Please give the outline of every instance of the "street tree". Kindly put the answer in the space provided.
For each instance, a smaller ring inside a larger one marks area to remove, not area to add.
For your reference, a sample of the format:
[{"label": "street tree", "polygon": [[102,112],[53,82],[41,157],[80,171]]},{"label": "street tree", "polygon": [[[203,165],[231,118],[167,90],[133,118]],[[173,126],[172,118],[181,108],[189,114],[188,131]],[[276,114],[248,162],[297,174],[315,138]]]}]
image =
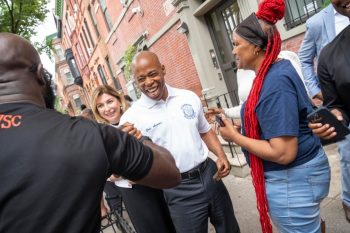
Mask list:
[{"label": "street tree", "polygon": [[29,40],[30,40],[32,36],[36,35],[37,26],[45,20],[46,15],[48,12],[47,6],[48,0],[0,0],[0,32],[8,32],[12,33],[17,34]]}]

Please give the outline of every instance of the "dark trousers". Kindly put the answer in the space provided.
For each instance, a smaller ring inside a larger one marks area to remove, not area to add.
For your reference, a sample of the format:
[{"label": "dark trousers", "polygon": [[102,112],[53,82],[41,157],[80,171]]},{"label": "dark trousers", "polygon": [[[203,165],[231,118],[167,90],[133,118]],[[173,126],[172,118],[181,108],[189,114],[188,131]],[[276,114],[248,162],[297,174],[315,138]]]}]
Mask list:
[{"label": "dark trousers", "polygon": [[222,181],[217,182],[213,180],[213,176],[217,170],[216,165],[210,158],[207,166],[199,175],[198,177],[189,179],[182,179],[181,184],[174,188],[170,189],[165,189],[164,192],[177,233],[208,233],[208,217],[215,228],[217,233],[239,233],[240,231],[237,221],[235,217],[231,200],[228,192]]},{"label": "dark trousers", "polygon": [[122,194],[123,199],[126,209],[133,224],[137,233],[174,233],[176,232],[170,216],[169,210],[164,198],[163,190],[154,189],[149,187],[138,185],[133,185],[133,189],[125,188],[119,188]]}]

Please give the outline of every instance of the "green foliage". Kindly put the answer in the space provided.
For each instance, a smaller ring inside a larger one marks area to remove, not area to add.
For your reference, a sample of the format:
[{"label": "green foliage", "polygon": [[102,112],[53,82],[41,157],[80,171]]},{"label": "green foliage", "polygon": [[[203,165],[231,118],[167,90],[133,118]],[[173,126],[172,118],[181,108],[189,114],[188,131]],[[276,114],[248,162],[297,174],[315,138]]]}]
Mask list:
[{"label": "green foliage", "polygon": [[47,38],[42,42],[34,42],[34,45],[40,54],[45,53],[46,53],[50,60],[53,60],[52,53],[53,52],[54,52],[52,45],[53,38]]},{"label": "green foliage", "polygon": [[9,32],[20,35],[25,38],[29,40],[32,36],[36,35],[36,27],[45,20],[45,17],[48,11],[47,6],[48,0],[0,0],[0,32]]},{"label": "green foliage", "polygon": [[62,98],[57,96],[55,98],[54,104],[54,108],[55,110],[64,114],[67,114],[68,113],[66,109],[65,110],[61,104],[61,102]]},{"label": "green foliage", "polygon": [[135,46],[134,45],[130,45],[126,50],[123,57],[123,61],[125,65],[123,69],[124,73],[124,76],[127,82],[131,80],[132,74],[132,62],[133,58],[135,55],[137,50]]},{"label": "green foliage", "polygon": [[322,9],[328,6],[331,2],[331,0],[325,0],[325,1],[322,6]]}]

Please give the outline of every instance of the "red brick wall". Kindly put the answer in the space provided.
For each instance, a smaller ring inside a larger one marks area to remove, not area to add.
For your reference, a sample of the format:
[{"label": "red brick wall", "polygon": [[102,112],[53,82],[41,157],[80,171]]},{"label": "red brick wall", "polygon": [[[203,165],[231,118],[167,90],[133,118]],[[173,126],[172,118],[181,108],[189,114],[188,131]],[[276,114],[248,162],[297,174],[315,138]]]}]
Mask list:
[{"label": "red brick wall", "polygon": [[150,51],[155,52],[159,57],[161,63],[165,65],[166,71],[166,82],[170,85],[180,88],[188,89],[193,91],[200,95],[202,89],[198,75],[188,44],[187,37],[183,34],[178,33],[176,30],[177,25],[174,25],[171,29],[156,42],[150,49]]},{"label": "red brick wall", "polygon": [[[155,0],[151,1],[134,1],[115,32],[109,41],[107,45],[112,59],[116,62],[122,57],[127,47],[135,42],[140,37],[143,32],[148,31],[147,41],[148,40],[153,37],[166,23],[176,12],[174,10],[167,16],[163,7],[165,0]],[[176,24],[171,28],[148,49],[156,53],[157,53],[160,58],[161,62],[165,65],[167,73],[166,78],[167,83],[175,87],[183,88],[191,90],[201,96],[201,89],[202,89],[198,75],[190,50],[186,36],[177,32],[176,29],[177,24]],[[133,16],[132,9],[139,6],[140,6],[144,13],[143,17],[138,13]],[[124,84],[122,75],[121,73],[118,77],[122,85]]]},{"label": "red brick wall", "polygon": [[[132,44],[140,37],[143,32],[148,31],[148,39],[158,32],[172,16],[175,12],[173,9],[172,13],[168,16],[166,16],[163,7],[164,0],[153,0],[151,1],[133,1],[130,7],[126,13],[122,21],[113,35],[109,41],[107,45],[111,55],[111,57],[116,63],[123,56],[124,52],[128,46]],[[135,14],[132,13],[132,9],[139,6],[140,6],[144,13],[142,17],[139,13]],[[117,19],[121,13],[122,7],[119,12],[113,12],[118,15],[114,19]]]},{"label": "red brick wall", "polygon": [[296,53],[298,53],[298,51],[301,45],[302,41],[304,37],[304,33],[301,34],[296,36],[295,36],[286,40],[282,42],[281,50],[285,50],[292,51]]}]

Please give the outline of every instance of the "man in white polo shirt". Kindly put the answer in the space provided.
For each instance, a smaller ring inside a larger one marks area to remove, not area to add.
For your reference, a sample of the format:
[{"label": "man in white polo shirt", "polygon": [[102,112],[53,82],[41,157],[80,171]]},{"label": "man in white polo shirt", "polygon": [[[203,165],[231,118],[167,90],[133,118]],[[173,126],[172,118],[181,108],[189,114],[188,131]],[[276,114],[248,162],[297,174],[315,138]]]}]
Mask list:
[{"label": "man in white polo shirt", "polygon": [[[201,102],[197,95],[190,91],[174,88],[166,84],[164,79],[165,67],[160,62],[156,54],[144,50],[136,55],[133,62],[133,70],[135,79],[142,93],[142,97],[127,110],[121,118],[120,123],[131,122],[146,136],[150,137],[153,142],[166,148],[171,152],[181,173],[182,181],[180,185],[175,188],[164,190],[166,200],[177,232],[182,233],[208,233],[208,217],[218,233],[240,232],[238,224],[235,218],[232,203],[226,188],[221,180],[215,181],[213,177],[217,170],[220,178],[228,175],[230,171],[230,165],[218,139],[210,127],[204,116]],[[208,158],[209,149],[217,156],[216,167],[213,160]]]}]

